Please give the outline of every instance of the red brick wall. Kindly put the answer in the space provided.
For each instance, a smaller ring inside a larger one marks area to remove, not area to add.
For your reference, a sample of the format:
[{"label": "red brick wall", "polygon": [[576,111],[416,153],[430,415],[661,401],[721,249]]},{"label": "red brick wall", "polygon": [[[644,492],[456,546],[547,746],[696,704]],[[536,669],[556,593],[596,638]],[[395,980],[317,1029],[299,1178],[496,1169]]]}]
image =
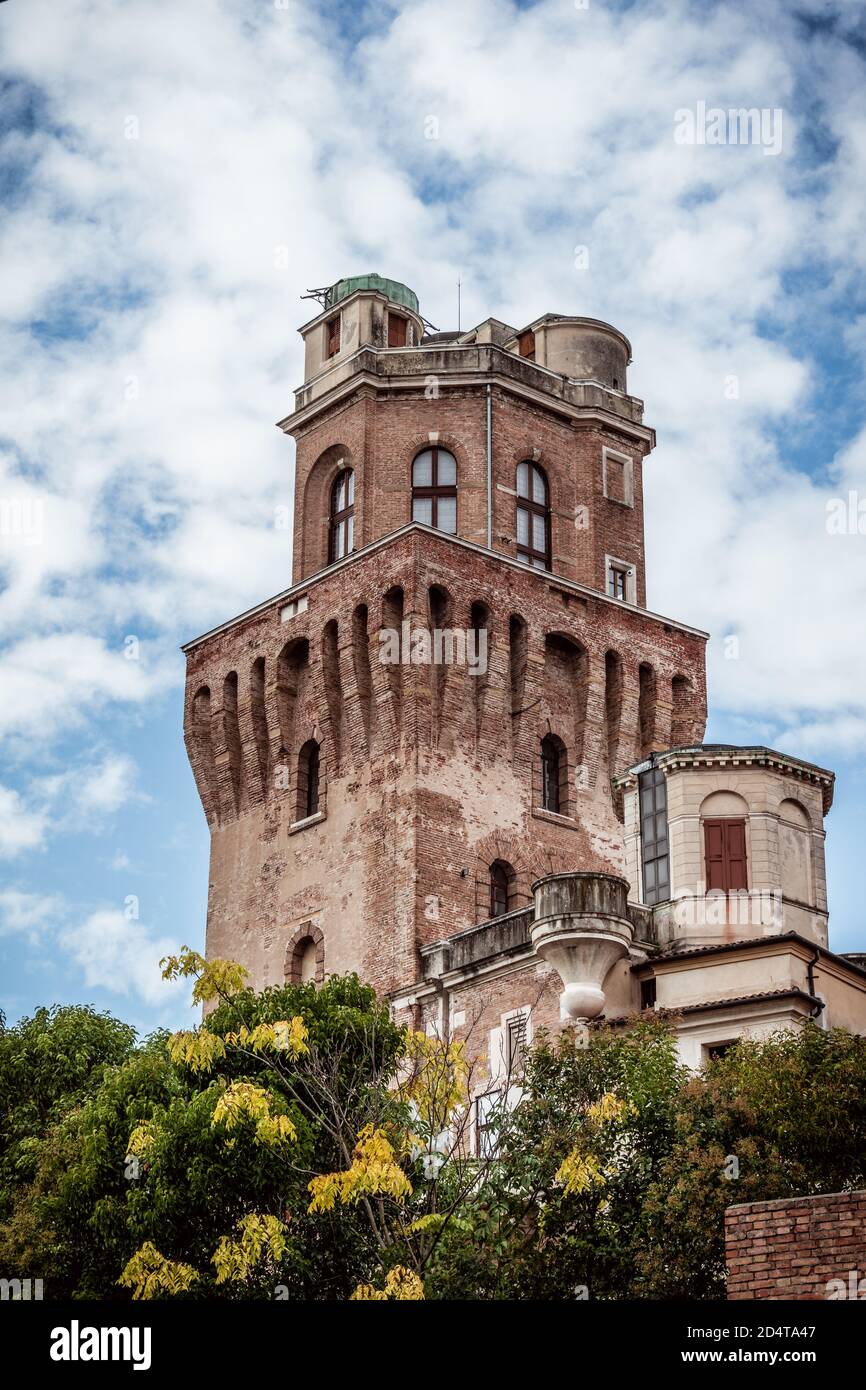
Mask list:
[{"label": "red brick wall", "polygon": [[[417,529],[322,574],[307,588],[308,609],[284,624],[278,602],[192,646],[188,653],[186,736],[190,759],[212,832],[207,951],[247,963],[258,987],[283,981],[290,938],[308,921],[323,934],[326,973],[355,969],[383,991],[409,985],[418,977],[418,946],[472,926],[487,916],[478,886],[494,858],[512,863],[522,901],[534,877],[565,870],[623,871],[623,829],[611,796],[610,776],[641,756],[638,710],[639,664],[646,661],[657,674],[652,746],[671,744],[672,679],[681,672],[691,680],[687,740],[700,740],[705,720],[704,639],[604,598],[568,593],[551,577]],[[460,667],[384,666],[379,661],[379,628],[390,624],[383,598],[395,584],[404,589],[404,614],[414,627],[430,625],[430,586],[447,590],[453,625],[467,627],[473,603],[489,612],[489,671],[482,682]],[[542,735],[552,731],[564,741],[569,759],[570,788],[565,817],[538,813],[538,757]],[[322,820],[296,832],[298,752],[310,737],[322,744]],[[579,645],[585,689],[579,700],[561,679],[562,640]],[[605,699],[605,655],[610,650],[621,655],[621,689],[615,701]],[[526,639],[517,674],[509,627],[513,614],[525,622]],[[305,639],[309,655],[294,667],[286,659]],[[366,640],[354,617],[362,603],[368,614]],[[291,775],[287,786],[274,776],[284,764]]]},{"label": "red brick wall", "polygon": [[[439,396],[428,400],[421,390],[379,399],[368,385],[334,406],[327,407],[297,433],[293,572],[295,583],[326,566],[330,491],[337,473],[345,466],[355,469],[355,548],[359,549],[411,520],[411,463],[418,452],[429,446],[431,432],[455,455],[458,466],[458,535],[479,544],[486,544],[486,395],[483,387],[450,387],[443,377]],[[535,457],[547,475],[550,491],[552,572],[604,591],[606,554],[635,566],[638,603],[645,604],[642,468],[646,444],[609,424],[568,419],[540,405],[532,405],[497,386],[493,392],[493,547],[516,559],[516,472],[519,462]],[[603,447],[631,456],[634,478],[632,507],[608,499],[603,492]]]},{"label": "red brick wall", "polygon": [[[732,1206],[726,1211],[726,1246],[729,1299],[799,1300],[857,1296],[858,1282],[864,1280],[860,1297],[866,1297],[866,1190]],[[841,1281],[841,1285],[832,1286],[830,1281]]]}]

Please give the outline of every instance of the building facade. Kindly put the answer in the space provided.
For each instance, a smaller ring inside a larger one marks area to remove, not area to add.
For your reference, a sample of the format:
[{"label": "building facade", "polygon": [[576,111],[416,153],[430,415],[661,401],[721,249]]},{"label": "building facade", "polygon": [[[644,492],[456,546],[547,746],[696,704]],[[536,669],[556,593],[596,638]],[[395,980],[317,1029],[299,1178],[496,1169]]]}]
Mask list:
[{"label": "building facade", "polygon": [[626,381],[631,347],[619,330],[593,319],[547,314],[520,330],[491,318],[469,332],[431,332],[410,289],[372,274],[338,282],[320,295],[320,312],[304,326],[305,379],[281,428],[296,442],[293,584],[285,592],[186,645],[185,743],[212,837],[206,953],[241,960],[257,988],[354,970],[389,998],[397,1015],[442,1035],[465,1037],[487,1089],[496,1089],[532,1031],[654,1007],[675,1010],[682,1056],[695,1065],[745,1032],[762,1034],[809,1017],[866,1032],[866,969],[828,950],[823,840],[834,775],[771,749],[706,745],[705,634],[646,608],[642,470],[656,439]]}]

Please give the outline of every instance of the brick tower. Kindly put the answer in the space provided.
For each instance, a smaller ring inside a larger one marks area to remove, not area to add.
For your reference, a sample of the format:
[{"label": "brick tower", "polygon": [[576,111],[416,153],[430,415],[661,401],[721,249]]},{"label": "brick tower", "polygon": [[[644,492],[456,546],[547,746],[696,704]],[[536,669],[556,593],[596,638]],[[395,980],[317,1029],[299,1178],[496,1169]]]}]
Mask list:
[{"label": "brick tower", "polygon": [[287,591],[187,645],[186,744],[212,838],[206,951],[243,961],[257,986],[354,970],[422,1021],[503,1030],[530,1005],[542,1022],[629,1011],[641,997],[638,973],[660,944],[651,924],[660,889],[642,883],[633,823],[623,824],[642,761],[670,749],[700,747],[706,716],[704,634],[646,609],[642,467],[655,439],[626,383],[631,347],[621,332],[597,320],[548,313],[520,330],[491,318],[469,332],[430,333],[411,289],[375,274],[340,281],[320,295],[321,313],[303,326],[305,377],[281,429],[297,441],[293,582]]}]

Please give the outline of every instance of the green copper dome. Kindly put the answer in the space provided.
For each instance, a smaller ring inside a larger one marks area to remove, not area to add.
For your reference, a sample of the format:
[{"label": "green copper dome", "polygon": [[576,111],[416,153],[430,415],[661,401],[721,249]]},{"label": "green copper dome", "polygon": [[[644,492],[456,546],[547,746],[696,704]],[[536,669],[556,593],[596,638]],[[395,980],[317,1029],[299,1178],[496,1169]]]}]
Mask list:
[{"label": "green copper dome", "polygon": [[400,304],[415,313],[419,312],[418,299],[414,292],[401,283],[374,273],[340,279],[328,289],[325,300],[325,308],[329,309],[339,302],[358,291],[365,290],[376,291],[383,294],[392,302]]}]

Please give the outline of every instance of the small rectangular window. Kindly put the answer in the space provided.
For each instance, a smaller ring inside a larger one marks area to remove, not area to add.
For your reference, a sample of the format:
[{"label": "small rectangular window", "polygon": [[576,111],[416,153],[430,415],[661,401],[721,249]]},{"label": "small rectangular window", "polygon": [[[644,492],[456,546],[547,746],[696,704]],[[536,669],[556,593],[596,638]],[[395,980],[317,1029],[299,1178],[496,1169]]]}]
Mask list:
[{"label": "small rectangular window", "polygon": [[339,353],[341,336],[340,327],[340,316],[337,315],[327,323],[327,358],[332,357]]},{"label": "small rectangular window", "polygon": [[626,602],[628,585],[628,569],[610,561],[608,568],[608,592],[609,596]]},{"label": "small rectangular window", "polygon": [[527,1018],[524,1013],[507,1020],[507,1052],[506,1061],[509,1078],[513,1078],[521,1069],[526,1040],[527,1026]]},{"label": "small rectangular window", "polygon": [[394,348],[405,347],[407,343],[408,321],[405,317],[392,313],[388,313],[388,348]]},{"label": "small rectangular window", "polygon": [[655,1007],[656,999],[656,980],[654,977],[642,980],[640,984],[641,1008],[643,1010]]}]

